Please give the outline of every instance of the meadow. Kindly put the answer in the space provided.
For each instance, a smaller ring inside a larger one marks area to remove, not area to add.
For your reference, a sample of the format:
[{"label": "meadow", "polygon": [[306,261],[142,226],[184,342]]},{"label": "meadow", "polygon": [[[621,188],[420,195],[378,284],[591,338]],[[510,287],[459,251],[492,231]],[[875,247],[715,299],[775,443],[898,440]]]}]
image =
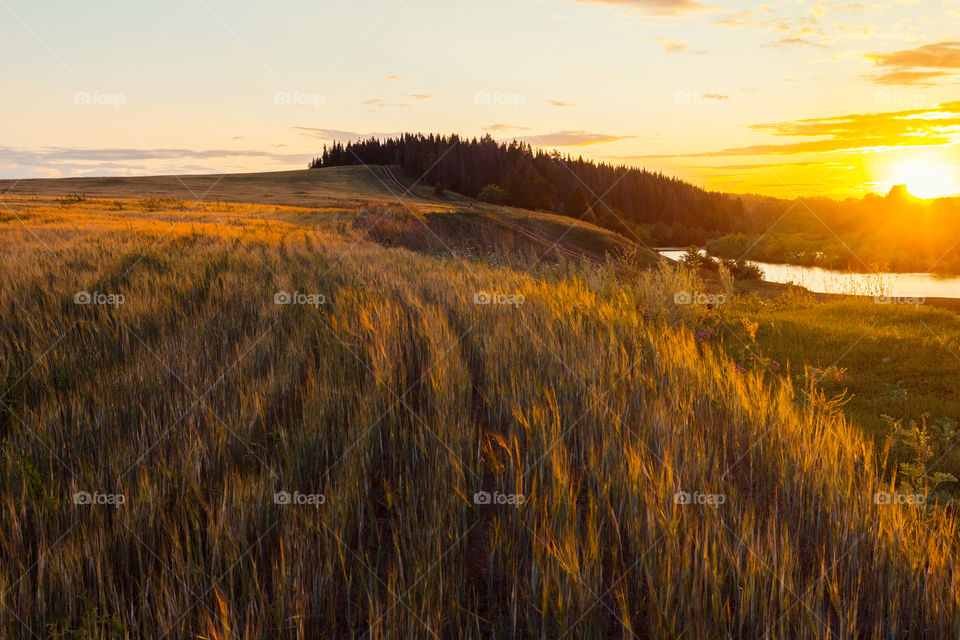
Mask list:
[{"label": "meadow", "polygon": [[[540,255],[522,242],[506,252],[436,250],[457,235],[410,237],[409,229],[429,214],[414,207],[409,219],[379,204],[343,202],[308,208],[275,204],[193,204],[175,199],[6,196],[0,220],[0,635],[12,638],[825,638],[948,637],[960,626],[960,575],[955,518],[949,505],[877,501],[877,492],[903,493],[875,439],[819,386],[806,396],[795,378],[739,359],[732,336],[705,339],[704,332],[756,318],[755,350],[802,357],[778,331],[823,333],[799,305],[777,314],[745,296],[720,309],[677,302],[679,294],[715,294],[692,272],[626,257],[600,265]],[[955,332],[956,320],[926,310],[928,321]],[[863,309],[841,306],[828,310],[839,321]],[[905,416],[924,407],[904,404]]]}]

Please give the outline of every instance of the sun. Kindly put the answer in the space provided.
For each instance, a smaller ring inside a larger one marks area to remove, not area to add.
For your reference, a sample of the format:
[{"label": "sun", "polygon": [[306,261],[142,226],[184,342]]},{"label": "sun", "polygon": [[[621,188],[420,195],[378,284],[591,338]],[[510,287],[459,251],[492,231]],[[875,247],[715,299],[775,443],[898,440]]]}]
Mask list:
[{"label": "sun", "polygon": [[892,178],[892,184],[904,184],[911,195],[923,199],[944,197],[955,194],[958,190],[957,184],[953,171],[949,167],[926,161],[911,161],[899,163],[893,167]]}]

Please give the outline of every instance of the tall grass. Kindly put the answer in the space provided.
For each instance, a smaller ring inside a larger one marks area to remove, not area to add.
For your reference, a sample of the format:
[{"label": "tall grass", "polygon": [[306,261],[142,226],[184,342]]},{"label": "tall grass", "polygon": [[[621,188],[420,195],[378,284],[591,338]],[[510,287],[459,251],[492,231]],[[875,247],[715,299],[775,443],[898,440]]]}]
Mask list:
[{"label": "tall grass", "polygon": [[[24,201],[0,230],[0,439],[0,633],[5,637],[168,638],[507,638],[715,638],[930,637],[957,633],[960,586],[953,519],[933,508],[875,504],[874,492],[892,488],[879,476],[871,447],[839,413],[799,406],[788,384],[772,385],[757,374],[739,374],[691,334],[692,309],[673,304],[675,292],[701,286],[689,274],[667,270],[625,273],[622,266],[499,266],[386,248],[361,238],[362,229],[334,228],[299,213],[219,205],[218,210],[106,211],[107,205],[90,200],[47,211],[41,202]],[[73,304],[77,291],[124,294],[122,305]],[[124,505],[73,503],[78,492],[124,495]],[[325,296],[316,306],[274,303],[278,292]],[[280,491],[325,496],[322,504],[276,504]],[[525,497],[520,505],[474,503],[479,491]],[[677,491],[724,497],[722,504],[677,504]],[[477,304],[485,293],[517,304]]]}]

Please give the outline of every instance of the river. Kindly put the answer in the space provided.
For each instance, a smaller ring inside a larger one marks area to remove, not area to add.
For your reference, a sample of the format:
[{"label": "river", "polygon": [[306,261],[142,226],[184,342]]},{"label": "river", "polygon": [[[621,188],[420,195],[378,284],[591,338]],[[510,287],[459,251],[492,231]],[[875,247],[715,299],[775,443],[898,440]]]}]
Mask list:
[{"label": "river", "polygon": [[[799,285],[813,292],[870,295],[877,295],[881,288],[884,296],[901,298],[911,297],[928,298],[938,297],[960,298],[960,276],[941,275],[929,273],[894,273],[866,274],[825,268],[751,261],[758,265],[764,272],[764,280],[778,283]],[[656,250],[663,256],[678,261],[685,253],[685,249],[665,248]]]}]

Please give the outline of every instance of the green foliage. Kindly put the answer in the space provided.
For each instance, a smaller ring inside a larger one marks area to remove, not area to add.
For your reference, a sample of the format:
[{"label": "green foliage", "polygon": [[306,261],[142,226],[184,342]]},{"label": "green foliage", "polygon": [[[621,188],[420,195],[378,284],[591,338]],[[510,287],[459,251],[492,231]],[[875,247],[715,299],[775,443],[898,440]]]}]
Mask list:
[{"label": "green foliage", "polygon": [[695,246],[687,248],[680,262],[689,268],[700,269],[719,274],[722,267],[730,277],[736,280],[759,280],[763,278],[763,270],[757,265],[742,259],[732,260],[721,260],[711,257]]},{"label": "green foliage", "polygon": [[476,198],[481,201],[496,204],[503,204],[506,200],[506,193],[502,188],[495,184],[489,184],[482,188]]},{"label": "green foliage", "polygon": [[887,449],[896,446],[904,447],[911,462],[900,463],[899,469],[902,474],[901,485],[905,491],[927,495],[935,491],[941,484],[958,482],[952,473],[930,470],[930,463],[942,461],[943,456],[960,442],[960,434],[957,430],[957,424],[954,420],[945,419],[937,420],[931,428],[927,423],[929,418],[928,414],[922,414],[919,420],[909,420],[906,427],[903,419],[895,419],[887,415],[880,416],[890,431],[887,437]]}]

